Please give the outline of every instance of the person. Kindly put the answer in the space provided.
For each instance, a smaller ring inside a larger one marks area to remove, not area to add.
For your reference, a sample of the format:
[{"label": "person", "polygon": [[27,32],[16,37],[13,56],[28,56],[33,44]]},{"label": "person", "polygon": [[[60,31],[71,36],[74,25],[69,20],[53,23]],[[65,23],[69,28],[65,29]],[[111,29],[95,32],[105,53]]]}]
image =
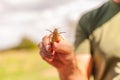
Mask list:
[{"label": "person", "polygon": [[[40,42],[39,46],[40,50],[40,54],[43,59],[51,65],[55,67],[57,70],[59,74],[60,78],[60,80],[89,80],[90,76],[93,75],[94,79],[95,80],[120,80],[120,0],[110,0],[106,2],[98,8],[88,12],[81,17],[79,21],[78,25],[76,29],[75,44],[75,46],[73,46],[65,39],[63,39],[59,34],[59,42],[54,42],[52,47],[51,45],[51,36],[47,35],[43,37],[42,42]],[[52,49],[53,51],[50,50]]]}]

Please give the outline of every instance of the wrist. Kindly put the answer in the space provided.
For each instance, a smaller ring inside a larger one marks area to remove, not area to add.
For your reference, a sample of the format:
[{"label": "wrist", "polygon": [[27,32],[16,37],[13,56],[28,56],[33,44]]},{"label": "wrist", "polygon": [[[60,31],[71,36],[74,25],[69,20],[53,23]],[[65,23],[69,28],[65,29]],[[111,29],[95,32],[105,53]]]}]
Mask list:
[{"label": "wrist", "polygon": [[59,71],[60,80],[88,80],[88,78],[82,74],[82,72],[76,67],[72,67],[72,68],[68,66],[68,68],[63,71]]},{"label": "wrist", "polygon": [[85,75],[84,74],[80,68],[78,66],[76,58],[75,57],[72,61],[68,61],[68,64],[66,66],[62,65],[64,66],[59,69],[58,70],[60,78],[60,80],[88,80],[88,77]]},{"label": "wrist", "polygon": [[68,62],[68,64],[60,69],[58,69],[59,75],[61,80],[79,80],[77,79],[82,80],[83,80],[82,77],[79,76],[82,74],[79,69],[76,63],[76,60],[74,59],[70,62]]}]

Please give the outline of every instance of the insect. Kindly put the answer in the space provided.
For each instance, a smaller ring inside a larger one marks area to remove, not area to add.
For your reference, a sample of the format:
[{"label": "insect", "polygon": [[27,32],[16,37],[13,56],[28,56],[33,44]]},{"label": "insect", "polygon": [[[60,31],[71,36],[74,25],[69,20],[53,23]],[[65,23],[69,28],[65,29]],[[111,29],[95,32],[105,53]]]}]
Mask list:
[{"label": "insect", "polygon": [[47,30],[51,32],[50,36],[52,37],[51,43],[53,44],[55,42],[59,42],[60,41],[59,37],[61,33],[66,33],[64,32],[59,32],[57,28],[56,27],[53,31],[49,30]]},{"label": "insect", "polygon": [[[54,47],[53,46],[54,42],[59,42],[60,40],[59,36],[60,36],[61,33],[66,33],[64,32],[59,32],[57,28],[53,28],[55,29],[52,31],[47,29],[47,31],[51,32],[50,36],[51,38],[50,43],[51,41],[51,47]],[[51,58],[51,56],[52,58],[55,53],[55,50],[54,52],[53,48],[51,48],[49,49],[50,53],[50,54],[47,54],[47,57]],[[53,53],[51,53],[51,52],[52,52]]]}]

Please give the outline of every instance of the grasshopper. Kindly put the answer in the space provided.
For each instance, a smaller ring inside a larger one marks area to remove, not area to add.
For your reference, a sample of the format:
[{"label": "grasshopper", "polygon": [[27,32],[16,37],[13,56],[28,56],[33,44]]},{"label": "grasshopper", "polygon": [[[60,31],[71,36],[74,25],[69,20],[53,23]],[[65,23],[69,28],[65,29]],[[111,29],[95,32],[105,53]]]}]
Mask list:
[{"label": "grasshopper", "polygon": [[51,32],[50,36],[52,36],[51,44],[52,43],[53,44],[55,42],[59,42],[60,41],[59,37],[61,33],[66,33],[64,32],[59,32],[57,28],[56,27],[53,31],[49,30],[47,31]]},{"label": "grasshopper", "polygon": [[[61,33],[66,33],[64,32],[59,32],[57,28],[53,28],[55,29],[52,31],[47,29],[47,31],[51,32],[50,37],[52,37],[50,41],[51,43],[51,47],[53,47],[54,42],[59,42],[60,40],[59,36],[60,36]],[[48,51],[52,52],[52,54],[48,54],[48,57],[50,57],[54,55],[55,53],[55,52],[52,48]]]}]

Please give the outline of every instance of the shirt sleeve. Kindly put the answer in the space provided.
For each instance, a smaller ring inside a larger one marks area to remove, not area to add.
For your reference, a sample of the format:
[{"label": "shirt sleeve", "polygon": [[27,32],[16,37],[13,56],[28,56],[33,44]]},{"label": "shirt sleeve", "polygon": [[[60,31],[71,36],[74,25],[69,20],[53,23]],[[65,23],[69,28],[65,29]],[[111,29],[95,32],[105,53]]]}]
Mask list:
[{"label": "shirt sleeve", "polygon": [[75,41],[74,46],[75,53],[79,54],[80,53],[86,53],[90,54],[91,53],[90,49],[91,50],[89,36],[89,31],[90,25],[88,19],[84,16],[82,16],[80,20],[76,29]]}]

